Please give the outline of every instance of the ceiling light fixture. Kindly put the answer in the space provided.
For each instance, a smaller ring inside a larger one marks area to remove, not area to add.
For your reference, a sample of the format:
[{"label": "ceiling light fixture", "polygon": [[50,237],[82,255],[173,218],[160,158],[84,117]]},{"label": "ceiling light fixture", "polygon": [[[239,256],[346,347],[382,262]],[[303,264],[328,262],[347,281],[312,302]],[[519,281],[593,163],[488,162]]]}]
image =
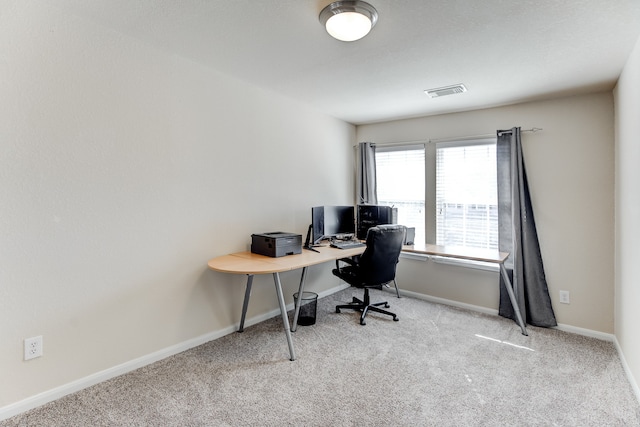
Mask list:
[{"label": "ceiling light fixture", "polygon": [[353,41],[358,40],[366,36],[375,25],[378,18],[378,14],[375,8],[371,5],[363,1],[356,0],[354,1],[336,1],[331,3],[322,10],[319,16],[320,21],[330,35],[335,38],[342,41]]}]

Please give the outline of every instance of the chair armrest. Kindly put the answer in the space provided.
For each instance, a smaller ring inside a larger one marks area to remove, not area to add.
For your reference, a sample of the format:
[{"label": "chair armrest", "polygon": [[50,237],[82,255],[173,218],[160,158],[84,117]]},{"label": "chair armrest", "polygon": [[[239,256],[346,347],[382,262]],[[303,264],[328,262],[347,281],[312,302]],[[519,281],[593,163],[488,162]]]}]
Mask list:
[{"label": "chair armrest", "polygon": [[342,262],[351,266],[356,266],[358,265],[356,261],[354,259],[350,258],[343,258],[339,259],[336,259],[336,269],[341,270],[340,262]]},{"label": "chair armrest", "polygon": [[358,264],[356,260],[355,260],[351,257],[347,258],[343,258],[336,260],[336,262],[340,262],[341,261],[347,264],[354,266]]}]

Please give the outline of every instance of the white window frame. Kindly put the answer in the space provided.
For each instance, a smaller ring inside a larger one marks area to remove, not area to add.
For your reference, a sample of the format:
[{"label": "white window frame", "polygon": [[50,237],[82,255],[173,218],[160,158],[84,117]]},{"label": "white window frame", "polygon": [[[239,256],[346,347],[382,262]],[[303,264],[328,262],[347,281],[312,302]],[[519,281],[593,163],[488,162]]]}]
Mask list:
[{"label": "white window frame", "polygon": [[[411,143],[401,144],[403,143],[380,145],[376,145],[376,150],[394,151],[407,149],[407,147],[419,145],[424,147],[425,163],[425,243],[430,244],[435,244],[437,232],[436,207],[436,151],[438,146],[451,146],[480,145],[490,143],[496,143],[496,137],[489,138],[470,138],[468,139],[460,138],[448,140],[427,141],[423,144]],[[498,270],[498,265],[476,261],[457,259],[445,259],[430,257],[426,256],[423,260],[431,259],[435,262],[469,268],[494,271]],[[409,253],[402,255],[402,258],[413,259],[417,259]]]}]

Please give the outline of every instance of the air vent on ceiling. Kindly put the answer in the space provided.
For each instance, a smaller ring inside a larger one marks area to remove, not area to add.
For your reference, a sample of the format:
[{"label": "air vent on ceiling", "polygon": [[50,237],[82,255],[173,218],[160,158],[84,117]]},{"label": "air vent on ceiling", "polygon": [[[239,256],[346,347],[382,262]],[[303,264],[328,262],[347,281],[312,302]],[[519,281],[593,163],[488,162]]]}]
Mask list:
[{"label": "air vent on ceiling", "polygon": [[429,89],[424,91],[429,97],[433,98],[460,93],[466,92],[466,87],[462,84],[457,84],[455,85],[447,86],[433,89]]}]

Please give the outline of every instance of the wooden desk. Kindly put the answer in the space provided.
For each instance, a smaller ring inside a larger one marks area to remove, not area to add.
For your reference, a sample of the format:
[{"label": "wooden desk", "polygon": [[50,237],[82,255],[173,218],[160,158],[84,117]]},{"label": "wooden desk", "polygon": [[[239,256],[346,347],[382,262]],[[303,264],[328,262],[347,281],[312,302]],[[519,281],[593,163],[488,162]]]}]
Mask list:
[{"label": "wooden desk", "polygon": [[259,274],[272,274],[273,277],[290,354],[290,360],[295,360],[296,356],[290,331],[295,331],[300,308],[301,297],[297,300],[292,328],[289,323],[279,273],[303,268],[299,286],[298,295],[302,296],[304,289],[307,267],[318,264],[358,255],[364,251],[364,247],[345,249],[339,249],[328,247],[316,247],[317,252],[304,249],[301,254],[284,256],[275,258],[256,254],[249,252],[242,252],[221,256],[208,261],[208,267],[216,271],[235,274],[247,274],[247,281],[240,324],[238,332],[243,331],[254,275]]},{"label": "wooden desk", "polygon": [[[213,270],[226,273],[247,274],[247,281],[238,333],[243,331],[254,275],[259,274],[272,274],[274,281],[290,355],[290,360],[294,361],[296,357],[291,334],[296,330],[301,298],[297,301],[292,325],[289,324],[279,273],[298,269],[302,269],[298,295],[303,296],[307,267],[318,264],[358,255],[364,251],[364,247],[348,249],[338,249],[326,246],[316,248],[318,252],[311,251],[304,249],[301,254],[284,256],[276,258],[255,254],[247,251],[216,257],[208,262],[208,267]],[[499,264],[501,274],[504,280],[510,300],[516,314],[518,324],[521,328],[523,335],[528,335],[504,263],[510,254],[493,250],[489,250],[442,246],[429,244],[404,246],[403,252],[494,263]]]},{"label": "wooden desk", "polygon": [[428,244],[416,244],[418,245],[406,246],[403,248],[403,252],[429,255],[460,259],[486,262],[499,264],[500,271],[504,281],[507,292],[516,315],[517,321],[521,329],[523,335],[528,335],[517,301],[515,297],[511,281],[507,273],[504,263],[508,257],[509,253],[494,250],[458,247],[453,247]]}]

